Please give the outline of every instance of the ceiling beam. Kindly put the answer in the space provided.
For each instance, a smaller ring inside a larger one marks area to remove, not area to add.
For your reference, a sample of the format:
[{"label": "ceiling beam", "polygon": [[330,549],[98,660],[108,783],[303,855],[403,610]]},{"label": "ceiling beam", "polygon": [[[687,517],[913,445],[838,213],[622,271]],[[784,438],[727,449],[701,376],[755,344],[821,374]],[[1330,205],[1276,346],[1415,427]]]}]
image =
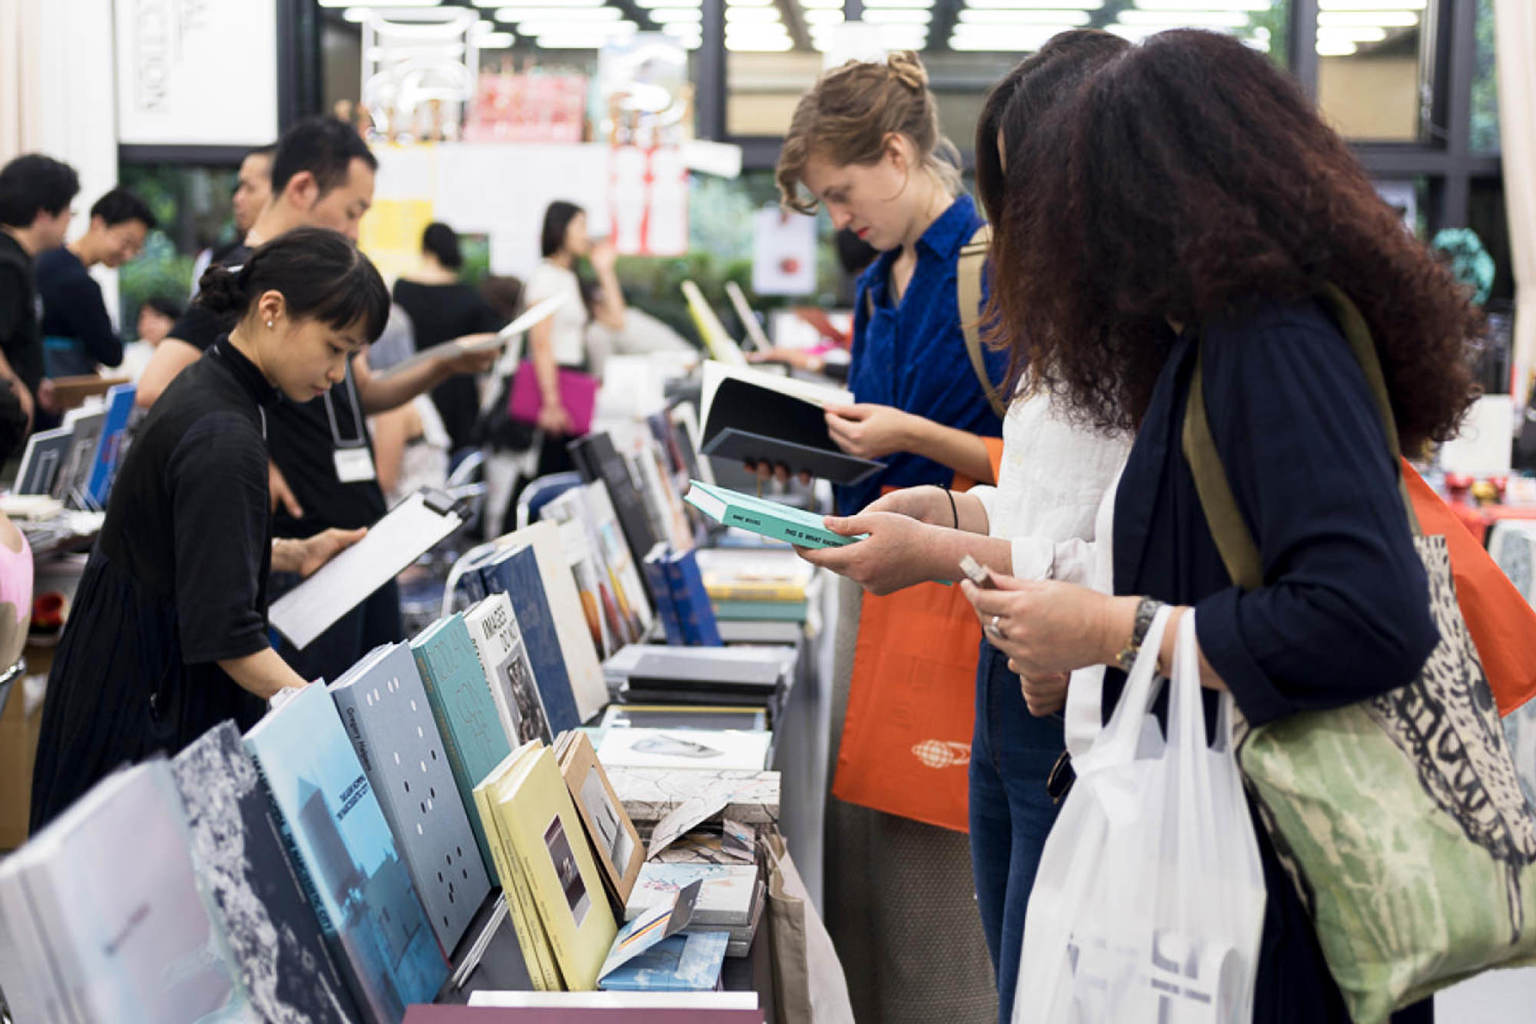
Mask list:
[{"label": "ceiling beam", "polygon": [[777,4],[783,23],[788,31],[796,50],[808,51],[813,49],[811,38],[798,0],[777,0]]},{"label": "ceiling beam", "polygon": [[961,0],[936,0],[933,8],[928,37],[928,49],[949,51],[949,41],[962,4]]},{"label": "ceiling beam", "polygon": [[652,20],[647,9],[639,7],[633,0],[607,0],[610,4],[620,10],[626,19],[634,21],[638,25],[639,31],[660,31],[660,25]]}]

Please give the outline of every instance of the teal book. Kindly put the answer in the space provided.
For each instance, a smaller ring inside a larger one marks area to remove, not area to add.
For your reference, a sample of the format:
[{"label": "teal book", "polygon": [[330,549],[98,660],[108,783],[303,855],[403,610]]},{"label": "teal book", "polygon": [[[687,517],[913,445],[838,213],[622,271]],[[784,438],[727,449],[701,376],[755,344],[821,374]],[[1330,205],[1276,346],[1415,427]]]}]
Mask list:
[{"label": "teal book", "polygon": [[734,621],[780,621],[805,622],[808,612],[806,601],[760,601],[724,600],[713,603],[717,620]]},{"label": "teal book", "polygon": [[821,515],[732,490],[692,480],[685,500],[711,518],[727,526],[734,526],[762,536],[809,548],[820,548],[846,545],[863,537],[844,537],[826,529]]},{"label": "teal book", "polygon": [[449,967],[373,789],[326,687],[318,682],[298,691],[268,712],[245,736],[245,748],[255,761],[283,823],[284,838],[326,940],[336,949],[363,1017],[379,1024],[400,1024],[410,1004],[432,1002],[448,977]]},{"label": "teal book", "polygon": [[497,879],[492,852],[474,801],[473,790],[511,751],[477,654],[460,612],[430,625],[410,643],[444,747],[457,791],[468,813],[470,825],[486,871],[492,882]]}]

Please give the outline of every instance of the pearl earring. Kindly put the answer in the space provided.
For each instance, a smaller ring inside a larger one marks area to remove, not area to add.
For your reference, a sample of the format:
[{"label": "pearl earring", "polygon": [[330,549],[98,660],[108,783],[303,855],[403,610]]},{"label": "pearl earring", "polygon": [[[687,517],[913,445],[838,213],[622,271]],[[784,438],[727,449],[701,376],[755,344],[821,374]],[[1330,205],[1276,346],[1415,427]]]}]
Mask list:
[{"label": "pearl earring", "polygon": [[266,323],[267,329],[272,329],[274,326],[274,321],[270,319]]}]

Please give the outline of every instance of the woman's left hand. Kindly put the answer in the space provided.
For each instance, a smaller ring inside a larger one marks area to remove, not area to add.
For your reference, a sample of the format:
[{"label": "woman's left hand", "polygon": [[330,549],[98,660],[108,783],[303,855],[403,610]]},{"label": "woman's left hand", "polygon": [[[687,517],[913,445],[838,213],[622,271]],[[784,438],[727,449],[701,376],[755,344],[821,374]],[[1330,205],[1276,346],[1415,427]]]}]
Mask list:
[{"label": "woman's left hand", "polygon": [[1055,581],[1028,581],[993,573],[997,590],[984,590],[965,580],[960,587],[973,605],[989,643],[1008,656],[1010,669],[1027,679],[1040,679],[1090,665],[1105,663],[1112,656],[1105,653],[1113,623],[1113,597],[1079,585]]},{"label": "woman's left hand", "polygon": [[847,537],[867,533],[868,537],[845,546],[814,549],[796,547],[797,554],[812,564],[825,567],[856,582],[873,594],[884,595],[929,579],[915,554],[923,550],[924,538],[935,528],[899,513],[866,511],[852,517],[825,517],[824,522],[827,529]]},{"label": "woman's left hand", "polygon": [[330,528],[300,542],[296,570],[300,576],[306,578],[314,573],[342,551],[361,540],[367,533],[366,527],[350,530]]},{"label": "woman's left hand", "polygon": [[890,406],[868,403],[861,403],[849,406],[825,406],[825,417],[831,439],[844,451],[859,458],[873,459],[912,449],[913,423],[919,418]]}]

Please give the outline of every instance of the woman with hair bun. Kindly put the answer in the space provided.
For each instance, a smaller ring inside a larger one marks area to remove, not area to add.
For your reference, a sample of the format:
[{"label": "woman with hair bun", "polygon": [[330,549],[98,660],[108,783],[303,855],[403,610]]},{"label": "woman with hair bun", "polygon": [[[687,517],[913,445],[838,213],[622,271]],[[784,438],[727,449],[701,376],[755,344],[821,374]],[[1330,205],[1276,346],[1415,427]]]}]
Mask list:
[{"label": "woman with hair bun", "polygon": [[233,329],[173,381],[145,419],[114,483],[103,527],[86,567],[50,673],[32,788],[30,828],[34,833],[115,767],[161,750],[173,754],[214,725],[230,717],[244,730],[261,717],[265,701],[282,689],[307,683],[268,645],[266,582],[272,569],[308,576],[365,532],[328,530],[303,541],[271,539],[264,409],[279,401],[308,402],[343,380],[349,358],[379,335],[389,311],[388,292],[374,267],[344,236],[330,230],[300,227],[258,248],[237,273],[214,267],[203,276],[198,302],[217,314],[239,318]]},{"label": "woman with hair bun", "polygon": [[[482,297],[476,289],[461,280],[463,257],[458,234],[447,224],[435,221],[423,231],[421,265],[395,281],[393,299],[410,317],[417,352],[469,335],[500,330],[507,322]],[[430,397],[448,432],[453,451],[475,445],[474,430],[480,403],[475,377],[458,374],[433,387]]]},{"label": "woman with hair bun", "polygon": [[[847,974],[855,1016],[860,1020],[978,1022],[996,1019],[991,965],[974,906],[967,840],[967,774],[980,629],[958,589],[925,582],[885,596],[865,595],[850,580],[840,589],[840,624],[834,673],[834,784],[826,815],[827,919]],[[826,410],[829,433],[846,452],[886,462],[886,468],[865,484],[835,488],[840,514],[863,512],[887,490],[925,485],[959,489],[996,479],[989,439],[1000,452],[1001,423],[969,359],[957,296],[959,257],[983,224],[974,202],[961,191],[955,148],[941,134],[926,71],[914,53],[898,52],[883,61],[849,62],[824,74],[797,104],[782,150],[776,175],[784,204],[809,213],[822,204],[837,230],[849,229],[881,254],[859,279],[848,385],[857,403]],[[1005,366],[998,352],[983,355],[990,382],[1000,382]],[[947,951],[942,966],[925,952],[936,939]],[[946,527],[952,506],[942,495]]]}]

